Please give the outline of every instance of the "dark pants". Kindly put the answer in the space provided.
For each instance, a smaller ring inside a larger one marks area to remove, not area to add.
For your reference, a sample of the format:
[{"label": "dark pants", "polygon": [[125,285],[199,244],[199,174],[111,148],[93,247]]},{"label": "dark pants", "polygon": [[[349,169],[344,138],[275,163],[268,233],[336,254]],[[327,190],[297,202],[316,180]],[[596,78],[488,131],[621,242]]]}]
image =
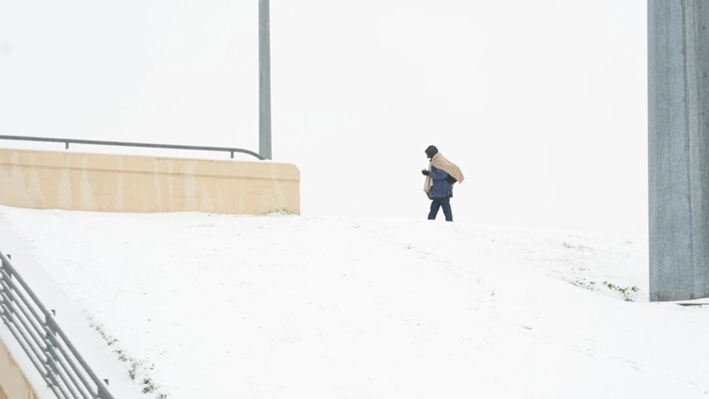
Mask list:
[{"label": "dark pants", "polygon": [[435,220],[436,217],[440,208],[442,208],[446,221],[453,222],[452,212],[450,204],[450,198],[433,198],[431,203],[430,212],[428,216],[428,220]]}]

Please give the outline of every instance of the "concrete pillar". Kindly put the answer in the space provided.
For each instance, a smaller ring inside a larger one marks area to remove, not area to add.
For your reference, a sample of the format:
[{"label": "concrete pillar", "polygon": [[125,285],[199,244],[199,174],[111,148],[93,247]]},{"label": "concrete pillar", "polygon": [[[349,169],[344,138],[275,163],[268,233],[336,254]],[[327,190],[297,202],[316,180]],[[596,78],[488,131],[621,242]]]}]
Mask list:
[{"label": "concrete pillar", "polygon": [[709,0],[648,0],[648,25],[649,153],[649,229],[650,259],[650,301],[684,300],[709,297],[709,77]]}]

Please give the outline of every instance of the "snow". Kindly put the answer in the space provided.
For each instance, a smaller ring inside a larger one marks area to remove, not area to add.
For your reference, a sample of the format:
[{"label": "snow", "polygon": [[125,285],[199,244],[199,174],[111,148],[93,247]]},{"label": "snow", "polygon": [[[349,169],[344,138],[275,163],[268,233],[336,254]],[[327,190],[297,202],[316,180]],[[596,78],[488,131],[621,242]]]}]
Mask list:
[{"label": "snow", "polygon": [[[60,306],[58,321],[79,343],[94,369],[110,381],[110,389],[120,398],[297,398],[461,398],[476,397],[545,398],[708,397],[709,352],[707,307],[648,302],[647,237],[643,235],[590,233],[489,226],[458,222],[292,215],[240,216],[194,213],[122,214],[19,209],[2,206],[0,212],[3,251],[13,253],[13,262],[33,284],[40,284],[42,301]],[[147,394],[140,393],[147,385],[155,388]],[[3,324],[0,337],[8,337]]]},{"label": "snow", "polygon": [[[533,398],[708,397],[707,307],[648,302],[646,3],[605,0],[481,2],[458,1],[442,6],[411,0],[342,3],[313,0],[271,4],[274,161],[293,163],[301,170],[302,215],[232,216],[193,213],[117,214],[0,208],[0,250],[8,254],[100,376],[109,379],[111,391],[119,398],[456,398],[460,397]],[[257,2],[130,0],[111,5],[75,0],[37,2],[0,1],[0,133],[13,135],[248,148],[258,148]],[[428,211],[418,171],[427,165],[423,150],[432,143],[466,172],[466,183],[456,190],[454,224],[419,220]],[[155,156],[214,157],[218,155],[76,145],[70,150]],[[3,142],[9,148],[64,150],[55,144]],[[30,370],[3,324],[0,335],[26,370]],[[29,373],[40,394],[51,394]]]}]

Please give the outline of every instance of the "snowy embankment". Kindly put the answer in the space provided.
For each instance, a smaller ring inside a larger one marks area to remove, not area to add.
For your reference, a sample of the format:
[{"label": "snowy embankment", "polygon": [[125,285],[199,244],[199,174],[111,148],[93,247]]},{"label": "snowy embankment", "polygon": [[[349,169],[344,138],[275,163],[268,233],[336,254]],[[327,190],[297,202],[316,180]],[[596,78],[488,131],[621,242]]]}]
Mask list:
[{"label": "snowy embankment", "polygon": [[[290,215],[232,216],[191,213],[167,214],[113,214],[0,208],[0,228],[36,259],[37,268],[27,270],[49,301],[63,301],[83,316],[65,321],[76,336],[85,336],[95,366],[112,377],[111,388],[123,398],[459,398],[482,397],[507,398],[696,398],[709,396],[709,340],[709,308],[647,303],[647,238],[505,228],[443,222],[307,217]],[[15,256],[14,262],[22,269],[22,256]]]}]

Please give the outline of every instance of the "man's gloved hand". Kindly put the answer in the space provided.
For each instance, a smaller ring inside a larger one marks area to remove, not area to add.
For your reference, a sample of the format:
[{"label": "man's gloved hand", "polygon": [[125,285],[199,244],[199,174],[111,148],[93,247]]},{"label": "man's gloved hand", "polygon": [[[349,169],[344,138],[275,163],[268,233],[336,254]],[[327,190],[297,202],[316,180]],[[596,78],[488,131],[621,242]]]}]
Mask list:
[{"label": "man's gloved hand", "polygon": [[428,176],[430,172],[430,171],[424,169],[421,171],[423,175]]}]

